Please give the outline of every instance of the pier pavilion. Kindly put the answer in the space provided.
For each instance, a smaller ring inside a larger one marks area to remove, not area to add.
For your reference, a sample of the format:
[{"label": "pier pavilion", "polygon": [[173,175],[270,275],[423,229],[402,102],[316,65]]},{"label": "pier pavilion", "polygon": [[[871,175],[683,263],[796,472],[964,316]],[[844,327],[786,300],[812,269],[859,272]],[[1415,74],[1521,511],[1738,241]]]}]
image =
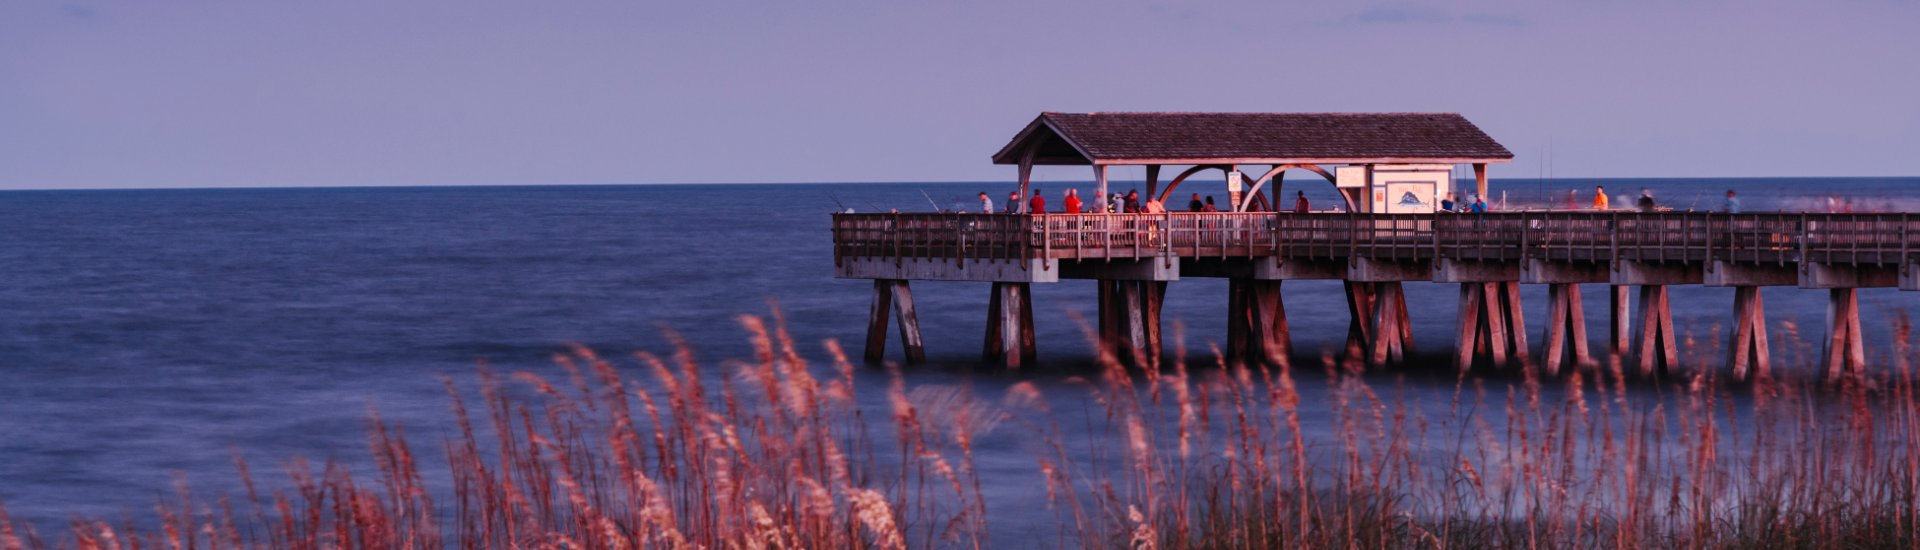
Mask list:
[{"label": "pier pavilion", "polygon": [[[1451,190],[1454,167],[1472,166],[1476,195],[1486,195],[1487,164],[1511,161],[1511,153],[1458,114],[1044,113],[1020,131],[992,160],[1017,167],[1023,198],[1035,165],[1090,165],[1100,194],[1113,166],[1144,166],[1148,198],[1164,199],[1191,176],[1212,170],[1224,173],[1232,211],[1212,213],[960,214],[836,214],[833,223],[836,277],[875,280],[866,357],[879,360],[895,315],[909,362],[924,358],[908,280],[991,282],[983,356],[1017,367],[1035,358],[1030,292],[1035,284],[1087,278],[1098,281],[1099,332],[1104,352],[1149,363],[1161,357],[1159,309],[1169,282],[1185,277],[1229,278],[1227,353],[1238,360],[1278,360],[1291,350],[1280,284],[1293,279],[1342,279],[1348,297],[1348,352],[1376,364],[1400,362],[1413,346],[1401,284],[1417,280],[1461,285],[1454,356],[1460,368],[1535,363],[1525,330],[1519,284],[1549,284],[1548,322],[1538,363],[1548,370],[1591,361],[1579,284],[1611,284],[1609,353],[1632,358],[1646,374],[1678,368],[1680,360],[1665,287],[1679,283],[1736,287],[1734,337],[1726,362],[1736,376],[1769,368],[1765,317],[1758,286],[1797,286],[1831,291],[1823,367],[1833,375],[1864,363],[1855,288],[1884,286],[1920,291],[1908,250],[1920,242],[1916,218],[1903,214],[1548,212],[1436,213],[1434,204]],[[1284,172],[1308,170],[1341,191],[1342,212],[1274,212]],[[1184,167],[1160,189],[1161,168]],[[1629,312],[1629,290],[1639,286],[1639,311]]]}]

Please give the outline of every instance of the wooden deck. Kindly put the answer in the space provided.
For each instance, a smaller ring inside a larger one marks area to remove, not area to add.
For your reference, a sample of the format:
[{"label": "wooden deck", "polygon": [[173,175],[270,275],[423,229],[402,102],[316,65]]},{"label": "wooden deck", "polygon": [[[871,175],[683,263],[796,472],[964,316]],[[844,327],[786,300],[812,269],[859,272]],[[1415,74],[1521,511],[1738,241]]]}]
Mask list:
[{"label": "wooden deck", "polygon": [[1394,262],[1445,260],[1491,262],[1538,260],[1569,262],[1611,262],[1618,261],[1795,265],[1801,262],[1854,266],[1900,266],[1911,261],[1920,244],[1920,216],[1908,214],[1700,213],[1643,213],[1623,212],[1530,212],[1471,214],[1343,214],[1225,213],[991,215],[977,214],[838,214],[833,219],[835,265],[857,258],[940,261],[960,263],[1027,260],[1202,259],[1212,258],[1361,259]]}]

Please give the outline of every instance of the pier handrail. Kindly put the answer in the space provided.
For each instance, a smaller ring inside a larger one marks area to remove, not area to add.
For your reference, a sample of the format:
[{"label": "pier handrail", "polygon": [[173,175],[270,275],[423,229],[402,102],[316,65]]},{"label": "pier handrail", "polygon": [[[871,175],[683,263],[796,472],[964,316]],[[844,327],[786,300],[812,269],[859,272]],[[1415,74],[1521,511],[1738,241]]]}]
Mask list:
[{"label": "pier handrail", "polygon": [[851,257],[882,258],[897,261],[1012,261],[1042,259],[1243,258],[1274,256],[1319,259],[1365,258],[1392,261],[1447,260],[1509,262],[1529,259],[1578,262],[1644,261],[1649,262],[1722,262],[1783,265],[1802,261],[1854,265],[1890,265],[1906,262],[1920,239],[1920,217],[1902,213],[1839,213],[1575,212],[1548,211],[1469,214],[1236,213],[1086,214],[954,214],[944,213],[834,214],[832,224],[836,265]]}]

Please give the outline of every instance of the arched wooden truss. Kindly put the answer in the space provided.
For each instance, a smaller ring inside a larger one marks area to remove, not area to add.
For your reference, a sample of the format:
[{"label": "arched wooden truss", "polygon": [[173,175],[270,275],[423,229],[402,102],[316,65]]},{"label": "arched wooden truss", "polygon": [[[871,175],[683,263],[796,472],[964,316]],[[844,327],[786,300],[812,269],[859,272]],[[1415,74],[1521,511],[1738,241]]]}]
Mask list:
[{"label": "arched wooden truss", "polygon": [[[1279,181],[1284,171],[1297,168],[1311,171],[1320,175],[1330,183],[1336,183],[1336,177],[1328,171],[1314,164],[1283,164],[1272,168],[1255,181],[1245,194],[1240,204],[1236,205],[1234,211],[1238,212],[1245,211],[1254,203],[1254,199],[1261,196],[1260,192],[1263,186],[1269,181]],[[1276,196],[1274,200],[1275,205],[1278,205],[1281,198]]]}]

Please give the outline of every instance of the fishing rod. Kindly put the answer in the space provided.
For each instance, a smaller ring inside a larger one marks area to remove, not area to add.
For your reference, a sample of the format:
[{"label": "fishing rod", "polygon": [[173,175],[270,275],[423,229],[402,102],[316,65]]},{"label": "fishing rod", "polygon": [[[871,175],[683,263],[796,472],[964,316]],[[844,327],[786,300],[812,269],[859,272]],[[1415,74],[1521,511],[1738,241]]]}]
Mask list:
[{"label": "fishing rod", "polygon": [[924,190],[920,190],[921,193],[932,206],[936,212],[945,212],[945,209],[941,208],[939,204],[926,192]]},{"label": "fishing rod", "polygon": [[831,192],[825,192],[828,197],[839,207],[839,211],[843,212],[851,210],[850,208],[846,206],[843,202],[839,200],[835,194]]}]

